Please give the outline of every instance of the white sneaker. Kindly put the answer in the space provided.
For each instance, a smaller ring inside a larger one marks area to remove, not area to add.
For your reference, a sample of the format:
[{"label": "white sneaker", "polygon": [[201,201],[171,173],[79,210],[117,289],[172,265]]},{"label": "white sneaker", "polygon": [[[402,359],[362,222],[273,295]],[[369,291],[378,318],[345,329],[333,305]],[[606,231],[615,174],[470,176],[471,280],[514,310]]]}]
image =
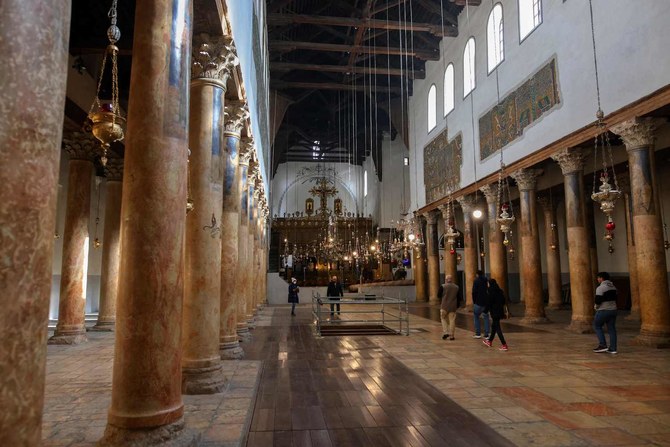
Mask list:
[{"label": "white sneaker", "polygon": [[483,337],[480,335],[475,334],[474,336],[473,334],[473,338],[477,339],[481,339]]}]

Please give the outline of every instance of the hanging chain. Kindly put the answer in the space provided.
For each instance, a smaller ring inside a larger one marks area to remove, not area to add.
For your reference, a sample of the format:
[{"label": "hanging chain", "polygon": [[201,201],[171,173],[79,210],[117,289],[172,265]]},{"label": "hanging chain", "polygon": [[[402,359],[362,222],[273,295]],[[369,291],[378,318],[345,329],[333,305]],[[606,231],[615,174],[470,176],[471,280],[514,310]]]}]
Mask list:
[{"label": "hanging chain", "polygon": [[592,40],[592,43],[594,59],[595,74],[598,111],[597,113],[602,114],[600,95],[599,80],[597,58],[594,23],[593,14],[592,0],[589,0],[590,20]]}]

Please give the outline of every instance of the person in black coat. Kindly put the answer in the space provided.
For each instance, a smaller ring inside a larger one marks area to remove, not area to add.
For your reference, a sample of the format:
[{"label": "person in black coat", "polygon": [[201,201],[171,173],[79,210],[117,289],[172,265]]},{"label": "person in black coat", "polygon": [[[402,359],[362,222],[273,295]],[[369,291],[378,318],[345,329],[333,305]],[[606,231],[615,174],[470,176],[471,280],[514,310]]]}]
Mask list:
[{"label": "person in black coat", "polygon": [[292,277],[291,282],[288,288],[288,302],[292,304],[291,309],[291,315],[295,317],[295,307],[298,302],[299,304],[299,288],[297,284],[297,279]]},{"label": "person in black coat", "polygon": [[473,306],[475,333],[472,338],[481,338],[481,334],[480,315],[484,320],[484,337],[489,337],[490,327],[489,317],[487,309],[488,300],[487,283],[487,279],[482,270],[478,270],[476,279],[474,281],[472,289]]},{"label": "person in black coat", "polygon": [[[342,284],[338,282],[337,276],[332,276],[331,280],[328,285],[327,292],[327,299],[331,300],[335,300],[339,301],[341,296],[343,298],[343,289]],[[340,303],[330,303],[330,310],[331,318],[334,317],[335,311],[335,306],[337,309],[337,314],[340,314]]]},{"label": "person in black coat", "polygon": [[494,278],[488,281],[488,307],[492,320],[492,326],[490,336],[482,342],[490,348],[497,333],[502,345],[499,349],[506,352],[508,349],[500,324],[500,320],[505,316],[505,305],[506,303],[504,294]]}]

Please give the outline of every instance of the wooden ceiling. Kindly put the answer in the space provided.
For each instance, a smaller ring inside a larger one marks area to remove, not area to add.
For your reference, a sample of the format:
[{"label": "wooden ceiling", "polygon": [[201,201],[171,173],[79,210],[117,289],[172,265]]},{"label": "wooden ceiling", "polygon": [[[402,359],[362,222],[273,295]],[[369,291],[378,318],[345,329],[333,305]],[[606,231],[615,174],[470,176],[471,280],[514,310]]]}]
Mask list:
[{"label": "wooden ceiling", "polygon": [[[425,62],[439,60],[439,43],[443,37],[458,36],[458,16],[465,4],[477,6],[482,0],[267,0],[267,16],[272,94],[279,95],[289,104],[274,139],[273,173],[279,163],[287,161],[342,161],[361,164],[366,155],[372,155],[379,169],[381,159],[380,140],[383,131],[406,138],[406,114],[407,99],[412,93],[412,79],[425,79]],[[315,141],[320,141],[320,154],[315,155]]]}]

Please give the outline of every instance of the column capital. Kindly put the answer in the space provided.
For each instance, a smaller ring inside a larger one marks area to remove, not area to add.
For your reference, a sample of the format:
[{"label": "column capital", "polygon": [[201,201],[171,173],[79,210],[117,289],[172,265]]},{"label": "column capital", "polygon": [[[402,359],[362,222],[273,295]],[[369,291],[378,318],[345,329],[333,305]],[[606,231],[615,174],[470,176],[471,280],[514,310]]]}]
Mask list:
[{"label": "column capital", "polygon": [[63,138],[63,146],[65,150],[69,155],[71,160],[81,160],[92,161],[99,156],[98,152],[99,142],[91,133],[75,132],[70,132],[67,136]]},{"label": "column capital", "polygon": [[434,211],[430,211],[428,212],[423,214],[426,220],[428,225],[433,225],[437,224],[437,221],[439,216],[438,212]]},{"label": "column capital", "polygon": [[106,165],[104,167],[104,171],[107,181],[121,181],[123,176],[124,160],[123,158],[109,158]]},{"label": "column capital", "polygon": [[544,172],[540,169],[525,168],[527,169],[520,169],[516,171],[511,174],[512,178],[514,178],[517,183],[519,190],[524,191],[534,190],[536,188],[537,178]]},{"label": "column capital", "polygon": [[463,196],[457,199],[459,203],[464,214],[469,215],[474,209],[476,205],[476,201],[473,195],[468,195],[467,196]]},{"label": "column capital", "polygon": [[652,145],[654,143],[656,126],[663,120],[655,118],[639,118],[637,117],[615,125],[610,128],[610,131],[620,136],[624,143],[628,151],[636,149],[640,147]]},{"label": "column capital", "polygon": [[225,132],[227,133],[240,134],[250,115],[247,103],[244,101],[226,101],[224,113],[225,123]]},{"label": "column capital", "polygon": [[492,183],[487,185],[480,187],[480,190],[484,195],[488,203],[497,203],[498,197],[498,183]]},{"label": "column capital", "polygon": [[559,164],[563,175],[573,174],[583,170],[585,160],[582,151],[566,148],[552,155],[551,158]]},{"label": "column capital", "polygon": [[236,50],[232,37],[228,36],[220,36],[216,37],[205,34],[201,34],[193,37],[193,51],[191,71],[191,77],[192,81],[199,79],[212,79],[221,82],[223,89],[226,89],[226,84],[232,71],[239,63],[239,59],[236,54]]},{"label": "column capital", "polygon": [[451,214],[451,210],[450,209],[449,204],[438,205],[438,210],[441,212],[442,216],[445,221],[446,222],[448,218],[449,218]]},{"label": "column capital", "polygon": [[253,138],[247,137],[243,137],[240,142],[240,148],[239,163],[240,165],[249,166],[252,157],[254,153],[254,142]]}]

